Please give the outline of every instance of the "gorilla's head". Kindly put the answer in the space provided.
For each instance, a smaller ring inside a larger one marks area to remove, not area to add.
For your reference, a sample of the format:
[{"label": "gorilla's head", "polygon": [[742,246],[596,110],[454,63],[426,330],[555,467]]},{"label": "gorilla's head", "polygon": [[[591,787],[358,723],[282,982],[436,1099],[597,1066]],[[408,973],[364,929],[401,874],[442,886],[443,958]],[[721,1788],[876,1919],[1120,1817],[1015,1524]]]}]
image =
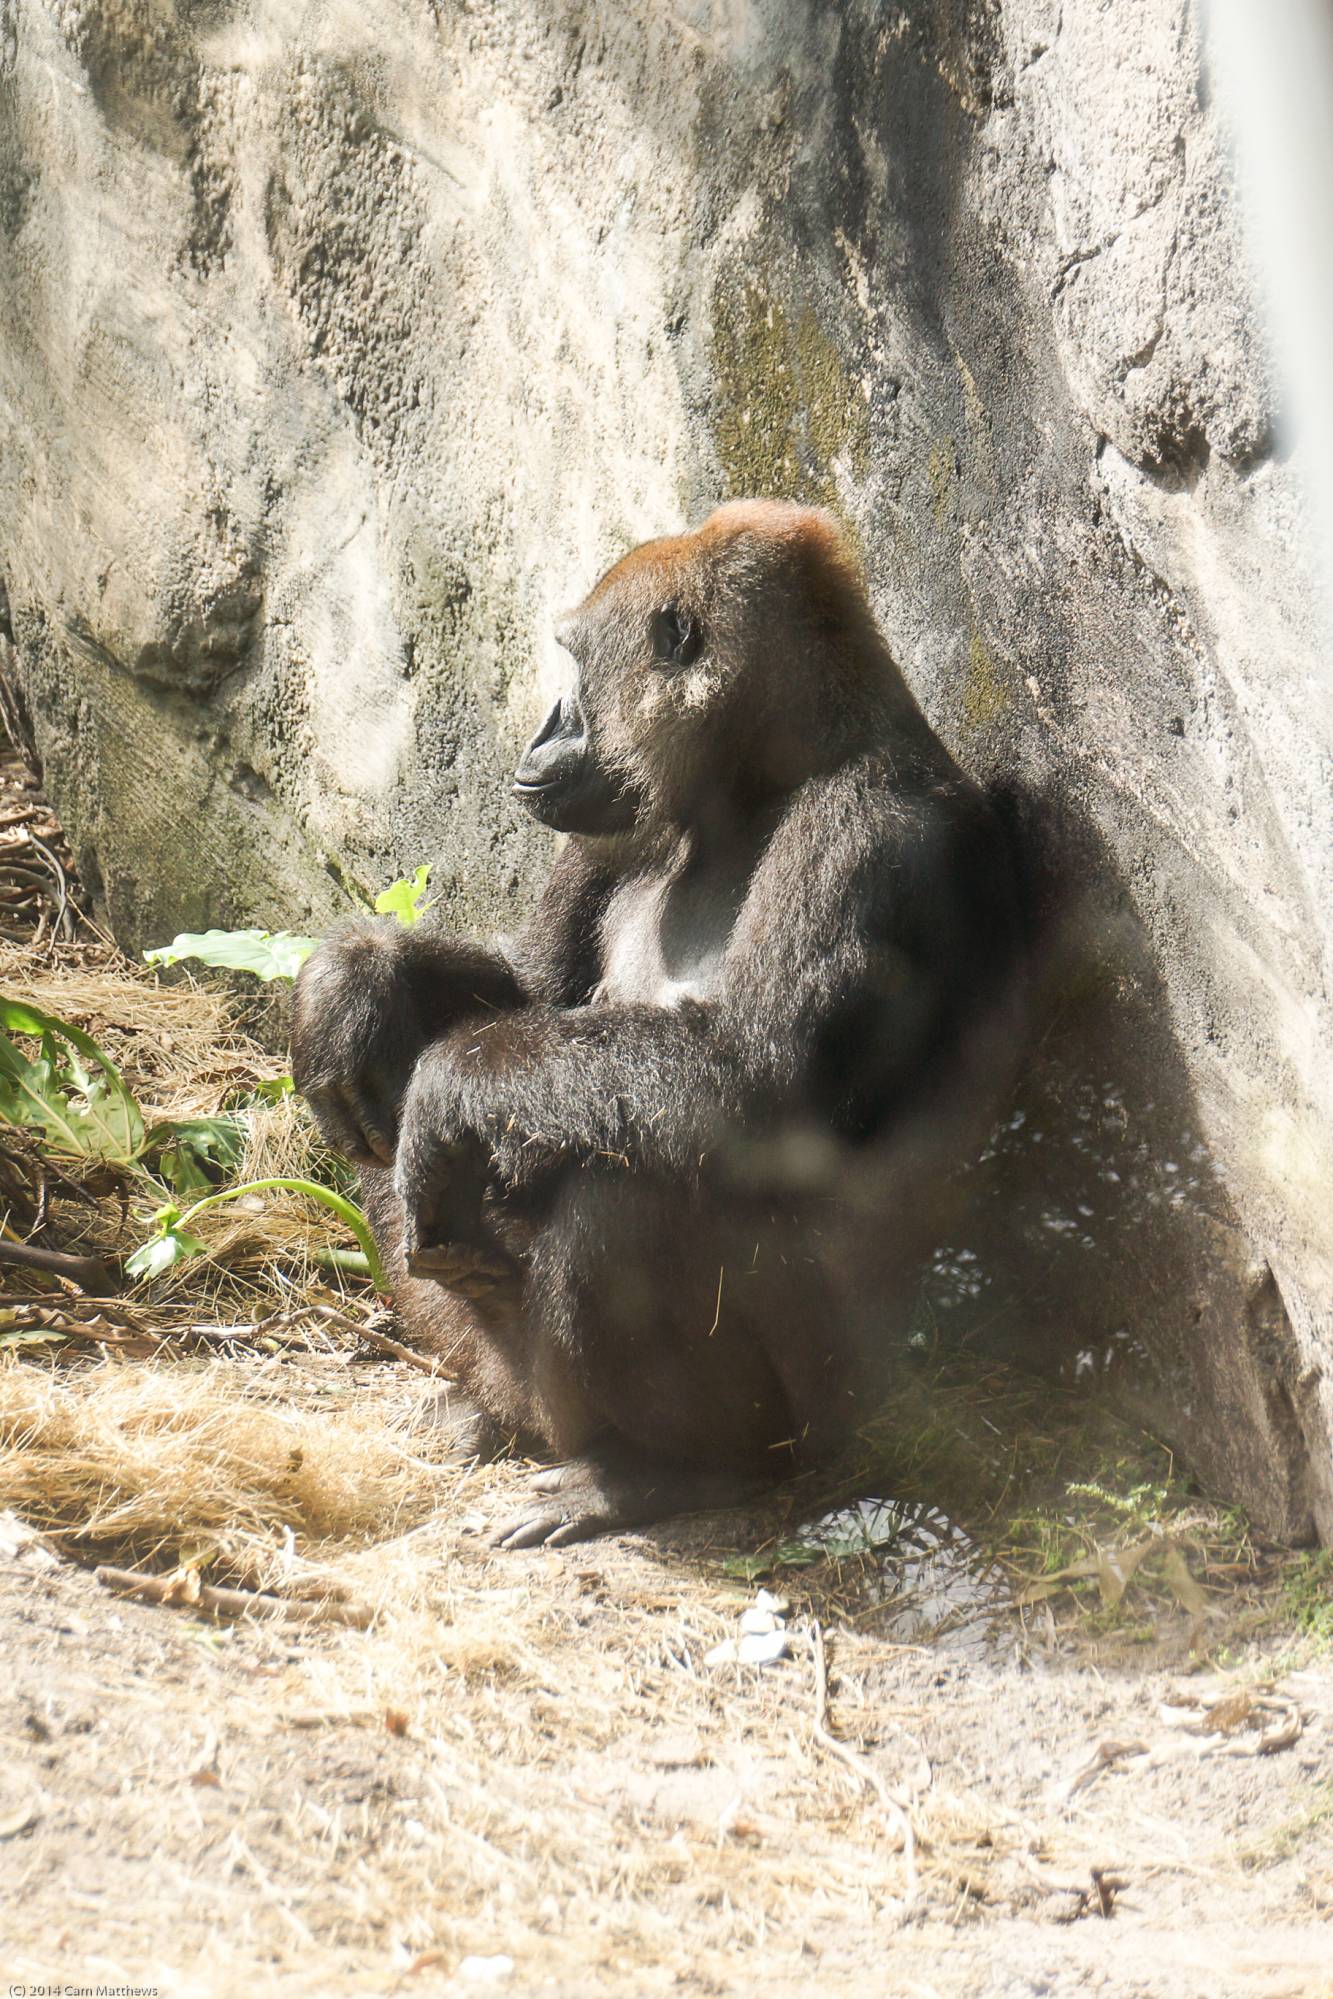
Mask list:
[{"label": "gorilla's head", "polygon": [[[567,833],[612,834],[638,826],[689,825],[704,810],[730,798],[747,803],[787,790],[822,765],[896,675],[868,615],[857,571],[837,523],[823,511],[779,502],[742,501],[719,507],[696,532],[646,543],[617,563],[558,627],[557,637],[572,660],[571,683],[532,739],[515,774],[514,791],[541,822]],[[883,661],[884,677],[877,689],[867,678],[866,660]]]}]

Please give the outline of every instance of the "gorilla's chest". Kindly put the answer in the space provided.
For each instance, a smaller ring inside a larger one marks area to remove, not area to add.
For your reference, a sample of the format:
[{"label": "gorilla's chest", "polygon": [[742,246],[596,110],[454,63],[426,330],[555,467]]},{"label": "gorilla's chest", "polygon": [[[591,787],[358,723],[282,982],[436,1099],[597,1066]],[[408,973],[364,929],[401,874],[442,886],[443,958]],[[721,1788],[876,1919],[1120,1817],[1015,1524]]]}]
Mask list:
[{"label": "gorilla's chest", "polygon": [[752,857],[747,854],[689,868],[676,875],[637,878],[622,885],[611,899],[603,925],[603,976],[595,998],[615,1002],[639,1002],[671,1007],[685,1000],[712,997],[720,984],[726,951],[748,888]]}]

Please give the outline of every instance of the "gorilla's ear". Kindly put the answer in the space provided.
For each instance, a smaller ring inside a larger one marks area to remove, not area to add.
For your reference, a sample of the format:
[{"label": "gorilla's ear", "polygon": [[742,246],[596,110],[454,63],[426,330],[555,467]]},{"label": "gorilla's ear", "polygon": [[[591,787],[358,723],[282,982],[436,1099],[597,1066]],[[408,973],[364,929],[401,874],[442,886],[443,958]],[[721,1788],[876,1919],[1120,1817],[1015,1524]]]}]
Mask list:
[{"label": "gorilla's ear", "polygon": [[702,650],[704,641],[702,628],[697,620],[673,603],[654,613],[651,621],[650,632],[655,665],[665,668],[681,668],[692,664]]}]

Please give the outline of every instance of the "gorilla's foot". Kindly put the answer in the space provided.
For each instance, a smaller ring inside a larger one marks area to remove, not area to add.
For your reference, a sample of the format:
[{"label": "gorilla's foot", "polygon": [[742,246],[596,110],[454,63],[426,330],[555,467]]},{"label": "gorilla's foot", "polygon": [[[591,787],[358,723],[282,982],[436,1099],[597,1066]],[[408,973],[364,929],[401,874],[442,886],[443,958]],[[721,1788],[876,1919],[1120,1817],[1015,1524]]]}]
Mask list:
[{"label": "gorilla's foot", "polygon": [[739,1505],[769,1483],[744,1473],[707,1471],[656,1460],[617,1445],[605,1443],[581,1457],[538,1473],[532,1480],[533,1502],[523,1513],[506,1523],[493,1538],[493,1545],[509,1550],[540,1546],[560,1547],[681,1513]]},{"label": "gorilla's foot", "polygon": [[485,1411],[478,1407],[466,1393],[456,1388],[444,1388],[425,1398],[412,1419],[412,1428],[443,1432],[447,1440],[449,1459],[460,1464],[473,1461],[489,1463],[527,1448],[527,1440],[503,1426]]}]

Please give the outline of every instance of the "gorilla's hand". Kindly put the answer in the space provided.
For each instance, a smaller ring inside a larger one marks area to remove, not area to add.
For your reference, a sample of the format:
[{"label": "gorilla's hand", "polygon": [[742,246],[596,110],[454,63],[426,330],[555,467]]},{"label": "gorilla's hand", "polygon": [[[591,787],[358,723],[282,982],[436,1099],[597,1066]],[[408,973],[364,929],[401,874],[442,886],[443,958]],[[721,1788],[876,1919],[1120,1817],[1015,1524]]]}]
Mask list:
[{"label": "gorilla's hand", "polygon": [[361,1166],[389,1166],[393,1162],[400,1106],[414,1065],[427,1039],[428,1024],[407,931],[390,921],[352,924],[322,944],[302,968],[296,984],[292,1034],[293,1077],[299,1090],[307,1097],[325,1138]]},{"label": "gorilla's hand", "polygon": [[361,1166],[392,1166],[402,1105],[413,1069],[424,1047],[462,1020],[497,1015],[522,1004],[524,994],[513,968],[499,952],[442,934],[428,923],[407,928],[388,918],[351,923],[323,944],[305,964],[297,981],[293,1022],[293,1072],[298,1087],[309,1100],[326,1137]]},{"label": "gorilla's hand", "polygon": [[404,1208],[404,1253],[412,1274],[435,1277],[468,1295],[478,1282],[483,1289],[509,1274],[514,1266],[489,1230],[485,1211],[486,1195],[496,1172],[490,1146],[478,1130],[470,1129],[455,1040],[447,1039],[428,1047],[417,1063],[404,1099],[394,1185]]}]

